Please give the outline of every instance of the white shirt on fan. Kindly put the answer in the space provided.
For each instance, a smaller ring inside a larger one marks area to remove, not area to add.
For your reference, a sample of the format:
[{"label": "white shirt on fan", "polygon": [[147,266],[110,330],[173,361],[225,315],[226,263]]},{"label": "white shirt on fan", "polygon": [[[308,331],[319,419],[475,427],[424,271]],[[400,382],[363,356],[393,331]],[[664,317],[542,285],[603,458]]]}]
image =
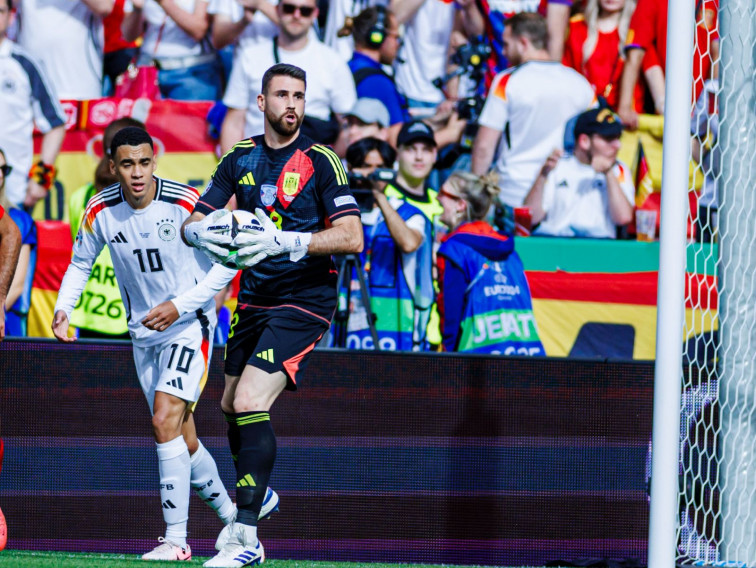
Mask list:
[{"label": "white shirt on fan", "polygon": [[[323,120],[329,120],[331,110],[337,113],[347,113],[356,103],[356,92],[351,72],[348,66],[335,51],[310,37],[305,48],[297,51],[288,51],[279,47],[278,51],[281,63],[293,64],[305,70],[307,77],[305,110],[307,115]],[[273,52],[273,41],[266,41],[238,49],[223,101],[227,107],[237,109],[246,109],[246,117],[244,137],[262,134],[264,130],[264,117],[257,107],[257,95],[261,93],[263,75],[267,69],[276,63]]]},{"label": "white shirt on fan", "polygon": [[519,207],[522,203],[545,160],[554,149],[564,147],[565,126],[568,120],[596,103],[594,92],[588,81],[576,71],[556,62],[532,61],[504,71],[495,76],[479,119],[479,124],[502,132],[494,166],[499,175],[500,202],[513,207]]},{"label": "white shirt on fan", "polygon": [[[183,57],[202,54],[210,51],[208,42],[204,47],[202,42],[198,42],[179,27],[175,21],[169,17],[156,0],[145,0],[143,10],[143,17],[146,24],[140,54],[140,64],[147,64],[154,58],[160,58]],[[175,0],[177,5],[186,12],[193,13],[195,8],[195,2],[207,2],[207,0]],[[125,0],[124,11],[128,13],[133,11],[133,4],[131,0]]]},{"label": "white shirt on fan", "polygon": [[[129,331],[134,342],[143,347],[161,343],[173,333],[181,332],[181,324],[197,318],[196,310],[200,309],[214,327],[217,320],[212,290],[218,290],[235,276],[236,271],[215,264],[211,270],[211,262],[202,252],[183,243],[179,233],[181,225],[190,214],[199,196],[197,189],[175,182],[155,177],[156,193],[154,200],[144,209],[133,209],[125,199],[119,183],[104,189],[89,201],[73,247],[73,257],[62,282],[54,312],[63,310],[69,317],[86,283],[93,264],[103,247],[109,246],[114,269],[127,317]],[[156,332],[145,327],[140,323],[150,309],[167,300],[173,300],[181,316],[166,332]],[[200,294],[196,291],[210,280],[215,283]]]},{"label": "white shirt on fan", "polygon": [[[253,16],[252,21],[248,23],[237,39],[237,47],[242,48],[248,45],[271,39],[278,34],[279,30],[277,25],[273,22],[265,15],[261,11],[257,10]],[[208,11],[211,14],[221,14],[226,16],[233,22],[241,21],[244,17],[244,7],[236,0],[210,0]],[[273,5],[279,4],[276,0],[272,0]]]},{"label": "white shirt on fan", "polygon": [[40,61],[56,92],[61,99],[86,100],[100,98],[102,94],[102,79],[104,52],[104,31],[102,18],[95,15],[81,0],[22,0],[17,2],[18,18],[18,31],[16,40],[27,52]]},{"label": "white shirt on fan", "polygon": [[[248,23],[237,39],[236,45],[237,49],[246,47],[253,44],[269,41],[279,33],[279,27],[258,9],[253,16],[252,22]],[[222,14],[228,17],[233,22],[241,21],[244,17],[244,7],[236,0],[210,0],[208,9],[208,13],[213,14]],[[309,32],[309,37],[314,40],[320,41],[314,23]],[[278,0],[269,0],[274,5],[278,5]]]},{"label": "white shirt on fan", "polygon": [[21,204],[25,198],[28,181],[27,176],[33,161],[33,133],[35,125],[42,133],[47,133],[53,128],[65,124],[66,117],[49,80],[38,62],[17,44],[6,38],[0,42],[0,105],[0,147],[4,152],[7,163],[13,166],[12,172],[5,180],[5,193],[12,204]]},{"label": "white shirt on fan", "polygon": [[441,0],[425,0],[413,17],[405,25],[402,48],[399,55],[403,62],[395,62],[395,80],[399,91],[407,97],[429,103],[441,103],[444,98],[442,91],[433,85],[432,81],[446,74],[447,52],[454,19],[454,7],[452,3]]},{"label": "white shirt on fan", "polygon": [[[543,207],[547,215],[532,234],[560,237],[583,237],[616,239],[616,226],[610,216],[605,174],[596,172],[589,164],[584,164],[571,154],[561,159],[547,177],[543,192]],[[623,193],[630,203],[635,203],[635,190],[628,165],[618,161],[610,171],[618,180]]]}]

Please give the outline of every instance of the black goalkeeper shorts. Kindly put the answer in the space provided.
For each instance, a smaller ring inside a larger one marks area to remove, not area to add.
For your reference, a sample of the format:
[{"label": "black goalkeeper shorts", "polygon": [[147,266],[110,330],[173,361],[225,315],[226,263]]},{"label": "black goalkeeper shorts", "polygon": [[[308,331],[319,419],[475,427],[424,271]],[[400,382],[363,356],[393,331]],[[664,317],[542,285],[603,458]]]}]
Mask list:
[{"label": "black goalkeeper shorts", "polygon": [[240,376],[247,364],[269,373],[283,371],[287,377],[287,390],[296,390],[296,380],[298,372],[304,368],[311,352],[319,340],[330,327],[330,321],[304,309],[293,306],[273,307],[248,307],[237,309],[232,319],[225,354],[225,374],[232,376]]}]

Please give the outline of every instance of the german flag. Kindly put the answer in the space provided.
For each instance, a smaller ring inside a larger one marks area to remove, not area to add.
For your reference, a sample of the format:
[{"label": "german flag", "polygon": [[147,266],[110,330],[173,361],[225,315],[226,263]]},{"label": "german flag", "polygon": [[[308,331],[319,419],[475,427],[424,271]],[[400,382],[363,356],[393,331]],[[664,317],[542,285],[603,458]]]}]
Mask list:
[{"label": "german flag", "polygon": [[637,161],[635,169],[636,173],[635,177],[636,197],[635,201],[636,207],[642,207],[646,200],[654,191],[653,181],[649,169],[642,143],[639,138],[638,143]]}]

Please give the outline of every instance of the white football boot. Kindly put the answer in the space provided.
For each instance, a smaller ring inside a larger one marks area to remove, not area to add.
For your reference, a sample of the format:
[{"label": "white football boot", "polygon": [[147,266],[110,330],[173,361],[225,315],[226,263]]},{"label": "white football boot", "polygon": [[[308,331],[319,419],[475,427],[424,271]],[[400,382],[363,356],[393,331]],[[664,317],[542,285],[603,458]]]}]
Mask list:
[{"label": "white football boot", "polygon": [[219,553],[215,556],[204,563],[203,566],[207,568],[238,568],[262,564],[265,560],[264,550],[262,544],[258,541],[253,545],[248,541],[245,526],[234,522],[229,525],[231,527],[228,540]]},{"label": "white football boot", "polygon": [[188,544],[184,547],[178,545],[167,540],[163,537],[159,537],[158,540],[161,543],[151,551],[141,556],[142,560],[157,561],[188,561],[192,559],[191,550]]},{"label": "white football boot", "polygon": [[[277,493],[268,486],[266,493],[257,521],[266,519],[279,510],[279,503],[280,499]],[[228,524],[222,529],[217,538],[215,545],[216,550],[220,551],[228,540],[232,524],[236,517],[235,513],[232,522]]]}]

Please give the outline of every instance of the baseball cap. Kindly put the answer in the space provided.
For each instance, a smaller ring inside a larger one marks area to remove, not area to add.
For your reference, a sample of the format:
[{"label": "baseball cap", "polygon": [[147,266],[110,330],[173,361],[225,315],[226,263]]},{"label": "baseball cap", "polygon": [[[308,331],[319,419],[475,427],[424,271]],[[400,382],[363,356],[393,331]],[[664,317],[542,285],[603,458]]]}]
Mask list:
[{"label": "baseball cap", "polygon": [[615,138],[620,136],[623,130],[623,125],[619,117],[608,108],[596,108],[584,112],[577,116],[574,128],[574,132],[576,137],[580,134],[585,134],[589,135],[596,134],[608,138]]},{"label": "baseball cap", "polygon": [[383,103],[379,99],[363,97],[358,99],[350,111],[345,115],[354,117],[366,124],[372,124],[376,123],[385,128],[389,126],[390,119],[389,112]]},{"label": "baseball cap", "polygon": [[433,131],[430,126],[420,120],[414,120],[404,124],[399,133],[397,139],[397,146],[408,145],[420,141],[426,142],[436,147],[436,143]]}]

